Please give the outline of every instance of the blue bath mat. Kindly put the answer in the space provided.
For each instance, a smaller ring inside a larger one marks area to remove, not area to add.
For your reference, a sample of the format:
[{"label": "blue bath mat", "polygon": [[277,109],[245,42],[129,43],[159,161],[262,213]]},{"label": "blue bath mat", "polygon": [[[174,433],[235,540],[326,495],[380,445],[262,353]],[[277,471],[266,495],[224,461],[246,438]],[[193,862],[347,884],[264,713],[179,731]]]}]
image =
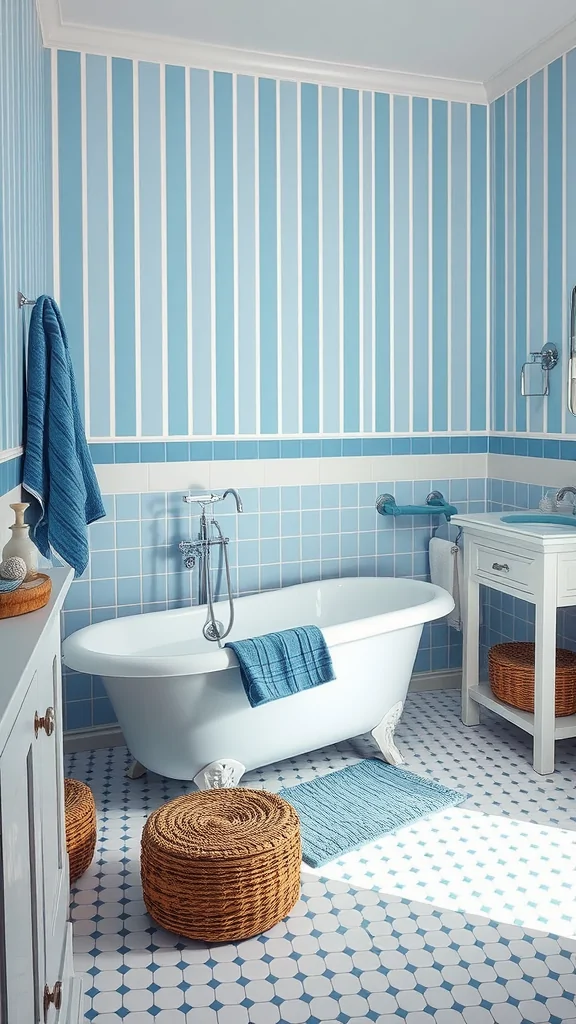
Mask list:
[{"label": "blue bath mat", "polygon": [[314,868],[320,867],[339,856],[373,841],[382,836],[435,812],[462,802],[469,797],[465,790],[453,790],[376,759],[368,759],[340,770],[280,791],[279,795],[292,804],[300,818],[304,862]]}]

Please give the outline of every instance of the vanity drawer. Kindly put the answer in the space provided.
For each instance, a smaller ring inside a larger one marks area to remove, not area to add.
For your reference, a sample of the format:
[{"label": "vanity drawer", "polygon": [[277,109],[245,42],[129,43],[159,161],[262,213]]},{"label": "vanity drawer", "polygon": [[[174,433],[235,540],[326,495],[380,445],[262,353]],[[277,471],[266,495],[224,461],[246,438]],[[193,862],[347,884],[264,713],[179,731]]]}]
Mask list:
[{"label": "vanity drawer", "polygon": [[534,593],[535,579],[535,558],[477,544],[475,548],[473,567],[476,578],[482,583],[495,582],[508,589],[529,594]]}]

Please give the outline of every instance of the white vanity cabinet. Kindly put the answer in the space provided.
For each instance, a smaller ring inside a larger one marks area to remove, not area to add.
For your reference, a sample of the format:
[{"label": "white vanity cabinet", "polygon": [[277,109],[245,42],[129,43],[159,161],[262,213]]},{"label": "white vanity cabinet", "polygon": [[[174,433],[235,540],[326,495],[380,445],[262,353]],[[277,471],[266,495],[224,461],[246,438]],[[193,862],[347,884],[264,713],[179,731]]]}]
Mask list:
[{"label": "white vanity cabinet", "polygon": [[[554,772],[555,740],[576,737],[576,715],[555,718],[555,676],[557,608],[576,605],[576,527],[560,527],[537,522],[511,523],[504,519],[512,513],[487,513],[452,517],[451,522],[464,530],[463,641],[462,721],[470,727],[479,723],[479,709],[483,706],[529,733],[533,738],[533,763],[535,771],[543,775]],[[480,585],[495,589],[533,604],[535,608],[535,685],[533,714],[511,707],[494,696],[488,682],[479,679],[480,623]]]},{"label": "white vanity cabinet", "polygon": [[0,1024],[76,1024],[80,1021],[81,985],[72,970],[72,928],[68,920],[69,880],[65,842],[63,776],[59,613],[72,576],[68,569],[52,570],[53,590],[48,607],[22,617],[0,620],[0,860],[1,884],[0,943]]}]

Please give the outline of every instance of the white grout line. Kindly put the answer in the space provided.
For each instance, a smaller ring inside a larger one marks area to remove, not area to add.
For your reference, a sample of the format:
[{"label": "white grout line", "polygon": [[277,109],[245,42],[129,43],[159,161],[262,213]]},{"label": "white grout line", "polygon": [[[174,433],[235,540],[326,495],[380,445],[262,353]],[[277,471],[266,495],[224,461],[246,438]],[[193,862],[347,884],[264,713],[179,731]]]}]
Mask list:
[{"label": "white grout line", "polygon": [[275,110],[276,116],[276,280],[277,366],[276,379],[277,401],[277,416],[278,432],[282,434],[283,420],[283,394],[282,390],[283,366],[283,333],[282,274],[282,193],[281,170],[281,134],[280,130],[281,116],[281,107],[280,100],[281,94],[280,81],[275,81],[276,98]]},{"label": "white grout line", "polygon": [[210,401],[211,410],[210,419],[212,433],[217,431],[217,393],[216,386],[217,382],[216,361],[216,280],[215,223],[215,151],[214,128],[214,71],[209,71],[209,171],[210,193],[209,201],[210,225],[210,351],[211,355],[210,364]]},{"label": "white grout line", "polygon": [[390,430],[395,431],[395,354],[394,350],[395,338],[394,320],[395,312],[394,292],[395,286],[395,212],[394,208],[395,194],[394,153],[394,96],[390,96],[389,137],[389,166],[390,188],[390,264],[389,287],[389,365],[390,409]]},{"label": "white grout line", "polygon": [[115,291],[114,268],[114,204],[113,173],[113,113],[112,90],[112,58],[106,56],[107,88],[107,163],[108,185],[108,276],[109,298],[109,363],[110,413],[110,434],[115,436],[116,430],[115,401],[116,388],[115,375]]},{"label": "white grout line", "polygon": [[[82,219],[82,298],[83,320],[83,381],[84,403],[84,421],[86,432],[90,434],[90,343],[89,320],[89,301],[88,226],[88,193],[87,176],[88,170],[87,137],[86,71],[86,53],[80,53],[80,97],[81,119],[81,197]],[[137,422],[136,428],[138,432],[139,427]]]},{"label": "white grout line", "polygon": [[185,67],[185,106],[186,188],[186,275],[187,309],[186,337],[187,347],[187,385],[188,407],[188,435],[193,436],[193,313],[192,286],[192,201],[191,140],[190,69]]},{"label": "white grout line", "polygon": [[139,92],[139,62],[134,60],[133,67],[133,147],[134,169],[134,270],[135,292],[134,298],[135,342],[135,396],[136,434],[142,434],[142,360],[141,337],[141,285],[140,274],[141,270],[140,249],[140,170],[139,151],[140,129]]},{"label": "white grout line", "polygon": [[343,247],[344,241],[343,218],[344,205],[343,200],[343,89],[339,87],[338,94],[338,199],[339,209],[338,213],[339,233],[339,294],[338,298],[339,320],[339,336],[338,340],[339,348],[338,358],[339,362],[339,429],[342,434],[344,430],[344,297],[344,266]]}]

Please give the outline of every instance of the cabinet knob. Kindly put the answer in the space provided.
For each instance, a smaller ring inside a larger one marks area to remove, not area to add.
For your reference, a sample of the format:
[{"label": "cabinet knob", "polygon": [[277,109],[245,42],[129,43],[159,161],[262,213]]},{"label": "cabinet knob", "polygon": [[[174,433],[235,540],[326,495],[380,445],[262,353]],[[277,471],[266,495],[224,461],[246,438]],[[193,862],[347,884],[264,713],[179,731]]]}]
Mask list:
[{"label": "cabinet knob", "polygon": [[62,1003],[62,983],[57,980],[52,991],[46,984],[44,988],[43,1001],[43,1008],[44,1022],[46,1023],[49,1010],[52,1003],[57,1011],[60,1010]]},{"label": "cabinet knob", "polygon": [[500,563],[494,562],[492,565],[492,569],[499,572],[503,572],[508,573],[510,570],[508,565],[504,563]]},{"label": "cabinet knob", "polygon": [[47,736],[51,736],[54,732],[55,726],[55,709],[51,706],[46,709],[44,716],[40,717],[37,711],[35,712],[34,721],[34,726],[35,736],[38,737],[39,730],[44,729]]}]

